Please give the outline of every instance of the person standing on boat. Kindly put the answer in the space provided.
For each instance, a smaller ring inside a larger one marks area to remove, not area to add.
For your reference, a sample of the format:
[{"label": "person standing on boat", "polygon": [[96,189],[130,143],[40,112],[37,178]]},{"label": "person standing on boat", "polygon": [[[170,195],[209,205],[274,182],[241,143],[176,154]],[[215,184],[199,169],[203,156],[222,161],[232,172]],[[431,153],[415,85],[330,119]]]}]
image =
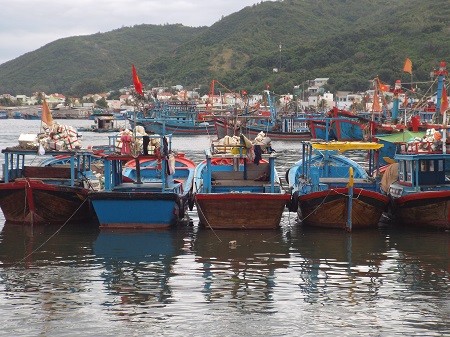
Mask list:
[{"label": "person standing on boat", "polygon": [[122,145],[121,150],[121,154],[124,154],[129,155],[131,152],[131,145],[132,139],[131,135],[127,132],[123,132],[120,139],[121,139]]}]

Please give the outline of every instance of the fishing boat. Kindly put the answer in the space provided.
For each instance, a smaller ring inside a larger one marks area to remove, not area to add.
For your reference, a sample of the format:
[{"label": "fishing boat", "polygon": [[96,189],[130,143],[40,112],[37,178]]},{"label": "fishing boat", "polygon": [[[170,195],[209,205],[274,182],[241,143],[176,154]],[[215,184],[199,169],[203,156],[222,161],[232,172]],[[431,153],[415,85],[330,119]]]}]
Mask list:
[{"label": "fishing boat", "polygon": [[383,176],[383,182],[384,190],[393,200],[391,211],[396,223],[411,226],[433,227],[450,229],[450,181],[448,177],[450,173],[450,149],[448,140],[450,135],[447,120],[448,101],[445,84],[445,77],[447,73],[445,62],[441,62],[440,67],[436,72],[438,82],[437,91],[437,101],[436,108],[442,121],[442,130],[429,129],[423,138],[416,138],[408,142],[398,144],[394,163]]},{"label": "fishing boat", "polygon": [[77,128],[77,131],[82,132],[90,132],[88,131],[97,132],[119,132],[121,128],[125,128],[125,121],[122,127],[118,125],[117,121],[113,113],[103,113],[102,115],[98,114],[95,118],[95,123],[88,127],[81,127]]},{"label": "fishing boat", "polygon": [[[447,152],[445,143],[437,136],[435,140],[417,140],[399,145],[395,159],[396,163],[390,165],[387,172],[383,175],[385,190],[393,201],[390,213],[395,223],[409,226],[432,227],[450,229],[450,180],[448,176],[450,172],[450,156]],[[436,135],[442,133],[436,130]]]},{"label": "fishing boat", "polygon": [[[233,145],[221,144],[213,142],[211,147],[205,151],[207,158],[196,167],[194,178],[194,198],[201,226],[212,229],[274,229],[279,227],[283,211],[291,196],[282,189],[279,177],[275,168],[276,152],[264,153],[264,142],[252,145],[242,136],[242,143]],[[251,154],[253,150],[255,154],[253,160]]]},{"label": "fishing boat", "polygon": [[264,132],[269,137],[273,140],[306,140],[311,138],[311,134],[308,125],[307,120],[312,117],[304,113],[277,114],[275,106],[269,90],[264,90],[269,106],[269,110],[255,109],[241,114],[219,115],[214,117],[214,123],[217,136],[221,139],[226,136],[233,136],[242,134],[251,139],[255,138],[260,132]]},{"label": "fishing boat", "polygon": [[[143,154],[121,153],[121,154],[105,152],[102,157],[104,164],[104,190],[91,192],[89,196],[97,215],[101,228],[126,228],[149,229],[170,227],[180,223],[184,218],[191,192],[195,164],[191,161],[184,157],[176,156],[172,153],[171,146],[172,134],[166,136],[156,135],[147,136],[144,140]],[[149,152],[149,144],[155,144],[154,139],[159,144]],[[146,163],[141,168],[141,161]],[[130,165],[130,161],[134,162],[134,166]]]},{"label": "fishing boat", "polygon": [[[302,143],[302,159],[287,171],[286,175],[292,195],[289,205],[289,211],[298,213],[299,219],[303,225],[310,226],[351,229],[360,228],[376,227],[389,202],[389,198],[379,192],[379,183],[372,175],[378,168],[374,151],[379,149],[384,145],[372,142],[339,142],[311,141]],[[345,151],[369,151],[368,162],[368,170],[350,157],[341,153]]]},{"label": "fishing boat", "polygon": [[[50,160],[47,164],[31,165],[32,161],[38,156],[36,149],[28,149],[19,147],[3,148],[4,162],[3,179],[0,183],[0,206],[7,222],[16,223],[27,225],[56,224],[71,222],[82,223],[93,219],[94,214],[87,199],[89,190],[93,188],[94,182],[98,180],[91,170],[92,151],[80,150],[46,151],[41,157],[50,156]],[[55,156],[64,156],[66,160],[64,165],[52,163]]]},{"label": "fishing boat", "polygon": [[129,117],[128,120],[132,128],[136,126],[144,126],[146,133],[165,134],[166,132],[176,135],[209,135],[215,133],[214,123],[210,120],[204,118],[204,114],[200,113],[195,102],[187,101],[173,101],[167,102],[156,100],[151,108],[145,111],[139,111],[133,117]]}]

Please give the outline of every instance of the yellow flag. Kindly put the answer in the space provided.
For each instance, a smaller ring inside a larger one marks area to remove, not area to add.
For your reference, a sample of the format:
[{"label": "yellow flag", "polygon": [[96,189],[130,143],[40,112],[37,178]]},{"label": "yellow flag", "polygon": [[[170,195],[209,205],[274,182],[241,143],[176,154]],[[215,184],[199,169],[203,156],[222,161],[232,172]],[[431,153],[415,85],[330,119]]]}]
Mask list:
[{"label": "yellow flag", "polygon": [[403,71],[408,73],[412,74],[412,63],[410,59],[408,58],[406,58],[403,69]]},{"label": "yellow flag", "polygon": [[45,98],[44,98],[42,106],[42,110],[41,121],[47,125],[47,126],[51,126],[53,124],[53,120],[51,112]]}]

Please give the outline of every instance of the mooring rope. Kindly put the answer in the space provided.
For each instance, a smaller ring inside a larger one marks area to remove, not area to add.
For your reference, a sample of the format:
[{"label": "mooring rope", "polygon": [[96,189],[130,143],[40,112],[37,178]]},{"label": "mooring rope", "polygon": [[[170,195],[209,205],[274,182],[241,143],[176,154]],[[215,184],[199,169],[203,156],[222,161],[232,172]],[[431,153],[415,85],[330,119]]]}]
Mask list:
[{"label": "mooring rope", "polygon": [[31,252],[25,256],[20,260],[13,264],[13,266],[17,265],[25,260],[39,250],[46,244],[55,236],[59,233],[62,229],[71,219],[79,210],[88,199],[89,198],[85,198],[81,204],[79,206],[65,222],[48,238],[40,245]]},{"label": "mooring rope", "polygon": [[216,233],[208,221],[198,202],[197,203],[197,210],[200,211],[200,212],[205,220],[208,226],[219,241],[222,242],[222,241],[218,235]]},{"label": "mooring rope", "polygon": [[[331,192],[332,191],[334,191],[334,193],[347,197],[351,196],[350,195],[345,193],[341,193],[332,188],[333,189],[329,189],[327,194],[323,199],[321,203],[312,211],[305,217],[302,218],[302,221],[306,219],[311,215],[317,211],[323,204]],[[363,190],[362,187],[359,191],[359,192],[356,197],[351,198],[353,199],[359,199],[360,196]]]}]

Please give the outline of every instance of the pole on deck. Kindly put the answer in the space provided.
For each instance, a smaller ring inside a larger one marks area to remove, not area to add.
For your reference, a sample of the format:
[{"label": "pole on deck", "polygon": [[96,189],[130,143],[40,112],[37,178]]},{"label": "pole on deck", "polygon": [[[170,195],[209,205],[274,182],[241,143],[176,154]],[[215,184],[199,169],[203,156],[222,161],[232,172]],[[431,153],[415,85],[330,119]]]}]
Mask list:
[{"label": "pole on deck", "polygon": [[351,166],[349,169],[349,180],[347,185],[348,189],[347,214],[347,226],[346,230],[350,232],[352,229],[352,212],[353,194],[354,176],[353,169]]}]

